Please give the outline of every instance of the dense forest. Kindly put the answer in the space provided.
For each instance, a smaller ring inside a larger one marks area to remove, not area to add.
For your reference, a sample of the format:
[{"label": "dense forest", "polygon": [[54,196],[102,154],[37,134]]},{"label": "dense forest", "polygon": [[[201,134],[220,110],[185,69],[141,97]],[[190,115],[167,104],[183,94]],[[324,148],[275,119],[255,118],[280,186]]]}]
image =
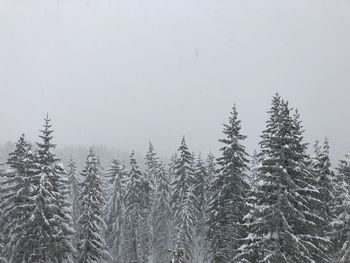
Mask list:
[{"label": "dense forest", "polygon": [[202,156],[191,151],[184,136],[181,140],[177,152],[167,161],[160,157],[151,142],[143,161],[132,152],[127,163],[122,159],[101,160],[93,146],[89,151],[81,168],[73,151],[69,162],[63,165],[55,148],[53,128],[47,115],[36,143],[30,143],[23,133],[0,168],[0,256],[4,262],[17,263],[95,263],[99,262],[122,263],[163,263],[167,262],[198,263],[206,262],[221,263],[349,263],[350,257],[350,155],[346,155],[333,170],[330,160],[328,139],[309,145],[303,138],[304,130],[299,112],[278,94],[274,94],[265,127],[261,134],[259,148],[255,153],[247,153],[245,146],[246,137],[241,131],[241,121],[235,105],[222,129],[220,156]]}]

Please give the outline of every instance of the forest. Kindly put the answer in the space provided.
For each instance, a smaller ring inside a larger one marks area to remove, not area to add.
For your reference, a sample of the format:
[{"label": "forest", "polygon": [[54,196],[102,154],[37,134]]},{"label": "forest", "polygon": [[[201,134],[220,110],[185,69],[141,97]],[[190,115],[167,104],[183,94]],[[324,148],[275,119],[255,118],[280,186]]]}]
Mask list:
[{"label": "forest", "polygon": [[142,164],[132,151],[128,160],[102,160],[91,146],[82,168],[78,166],[73,152],[68,163],[64,163],[56,150],[54,131],[50,118],[46,117],[36,142],[30,142],[24,134],[20,135],[14,149],[0,166],[0,262],[23,263],[210,263],[350,263],[350,153],[336,164],[332,166],[329,152],[330,146],[327,138],[310,144],[305,142],[303,125],[299,112],[276,92],[267,111],[265,127],[261,133],[259,147],[254,153],[248,153],[245,146],[246,137],[241,130],[241,122],[237,107],[233,107],[223,128],[222,139],[218,138],[221,145],[219,156],[210,155],[206,156],[192,152],[185,137],[181,137],[178,149],[167,162],[159,154],[151,142]]}]

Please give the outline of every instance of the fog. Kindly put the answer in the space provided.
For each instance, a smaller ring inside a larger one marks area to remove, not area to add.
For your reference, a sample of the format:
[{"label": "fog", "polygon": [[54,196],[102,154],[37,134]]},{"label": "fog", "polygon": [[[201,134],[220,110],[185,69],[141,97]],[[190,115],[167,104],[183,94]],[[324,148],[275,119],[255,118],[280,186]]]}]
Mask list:
[{"label": "fog", "polygon": [[80,145],[103,144],[128,152],[132,149],[143,154],[150,139],[161,155],[168,157],[176,150],[183,135],[187,137],[189,147],[196,152],[218,152],[222,128],[235,102],[239,110],[243,131],[248,137],[246,144],[249,152],[258,147],[259,136],[264,128],[273,93],[278,92],[301,112],[308,143],[329,136],[333,160],[341,158],[350,147],[349,101],[350,97],[350,2],[346,0],[290,0],[286,1],[272,0],[175,0],[124,0],[0,0],[0,143],[16,140],[23,131],[31,140],[35,140],[46,113],[50,113],[55,131],[55,142],[61,145]]}]

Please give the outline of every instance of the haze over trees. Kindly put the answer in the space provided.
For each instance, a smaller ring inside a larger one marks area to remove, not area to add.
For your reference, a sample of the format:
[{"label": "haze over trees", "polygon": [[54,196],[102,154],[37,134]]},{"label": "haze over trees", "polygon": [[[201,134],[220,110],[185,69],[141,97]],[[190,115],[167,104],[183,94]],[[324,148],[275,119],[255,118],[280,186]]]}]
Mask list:
[{"label": "haze over trees", "polygon": [[333,169],[329,152],[330,143],[326,137],[322,143],[316,141],[311,148],[304,138],[304,130],[299,112],[277,93],[266,116],[266,126],[262,132],[258,149],[253,153],[248,153],[245,146],[244,123],[240,120],[238,108],[234,105],[223,130],[220,152],[216,158],[212,153],[207,156],[192,152],[185,137],[181,138],[178,149],[169,161],[164,161],[150,141],[146,155],[141,162],[132,151],[129,158],[102,160],[91,147],[83,164],[77,165],[76,159],[82,158],[73,154],[64,166],[56,152],[53,129],[48,115],[44,120],[44,124],[36,143],[29,142],[24,134],[20,136],[4,163],[0,165],[0,259],[12,263],[66,263],[70,262],[85,263],[162,263],[167,262],[200,263],[205,262],[226,263],[345,263],[350,262],[350,154],[346,155]]}]

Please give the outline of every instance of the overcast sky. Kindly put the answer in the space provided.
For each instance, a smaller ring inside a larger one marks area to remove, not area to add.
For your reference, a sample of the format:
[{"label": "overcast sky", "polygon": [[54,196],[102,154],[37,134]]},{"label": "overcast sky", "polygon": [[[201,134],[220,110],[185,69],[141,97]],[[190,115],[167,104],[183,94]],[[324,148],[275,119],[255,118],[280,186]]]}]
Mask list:
[{"label": "overcast sky", "polygon": [[153,141],[160,154],[168,156],[177,149],[182,135],[186,135],[189,147],[195,151],[218,153],[222,124],[226,122],[233,103],[237,104],[241,119],[243,132],[248,136],[246,144],[250,152],[256,147],[265,123],[272,95],[278,92],[300,110],[305,127],[307,141],[311,142],[316,138],[329,137],[334,158],[341,158],[350,147],[350,0],[342,0],[122,0],[0,0],[0,142],[15,141],[23,131],[32,140],[36,138],[47,111],[52,116],[55,132],[55,140],[59,145],[83,144],[104,144],[126,151],[135,150],[144,154],[149,140]]}]

